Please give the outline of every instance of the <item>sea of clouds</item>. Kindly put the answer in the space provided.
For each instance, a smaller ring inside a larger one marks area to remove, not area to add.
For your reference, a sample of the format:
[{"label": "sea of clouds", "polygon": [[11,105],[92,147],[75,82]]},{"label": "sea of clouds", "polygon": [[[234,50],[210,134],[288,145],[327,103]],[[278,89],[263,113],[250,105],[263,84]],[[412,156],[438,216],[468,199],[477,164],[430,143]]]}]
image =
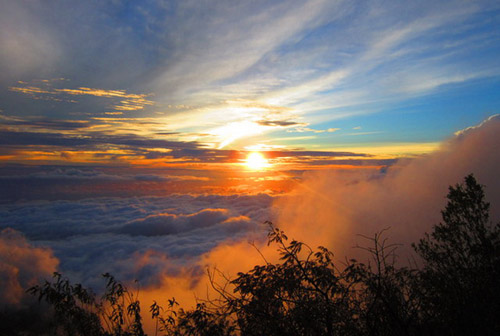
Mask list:
[{"label": "sea of clouds", "polygon": [[[108,272],[126,283],[137,280],[144,286],[159,285],[164,276],[177,274],[181,268],[194,265],[196,260],[219,244],[233,241],[262,239],[266,231],[263,222],[269,219],[273,197],[264,194],[223,196],[215,195],[196,196],[188,195],[172,195],[164,197],[104,198],[73,200],[18,202],[0,205],[0,222],[3,229],[0,234],[1,266],[9,280],[2,288],[6,293],[9,286],[22,287],[32,283],[41,276],[50,277],[51,272],[57,270],[74,281],[82,282],[88,286],[100,288],[102,284],[101,274]],[[18,254],[25,254],[41,266],[33,268],[29,263],[19,261]],[[55,262],[39,262],[47,258]],[[23,253],[11,253],[20,249]],[[192,269],[195,273],[201,270]]]},{"label": "sea of clouds", "polygon": [[255,246],[270,261],[276,261],[275,247],[266,245],[267,220],[271,220],[291,237],[307,242],[312,246],[323,245],[333,250],[340,261],[346,256],[359,257],[360,253],[354,246],[368,243],[359,234],[370,236],[383,229],[391,227],[387,234],[391,241],[402,244],[401,256],[411,257],[411,245],[440,221],[440,211],[445,206],[448,187],[462,181],[471,172],[485,188],[487,200],[492,203],[492,220],[497,222],[500,217],[500,180],[497,175],[500,159],[500,116],[494,116],[477,126],[461,131],[443,143],[439,151],[414,159],[401,161],[382,172],[323,170],[306,172],[294,192],[278,197],[264,194],[250,195],[185,195],[91,198],[72,200],[38,200],[0,203],[0,267],[2,271],[0,297],[2,301],[11,304],[22,303],[22,290],[57,270],[76,281],[98,289],[103,284],[99,274],[107,272],[128,283],[138,280],[146,297],[166,290],[178,297],[187,297],[197,291],[206,291],[207,281],[204,275],[207,266],[216,267],[231,276],[263,261]]}]

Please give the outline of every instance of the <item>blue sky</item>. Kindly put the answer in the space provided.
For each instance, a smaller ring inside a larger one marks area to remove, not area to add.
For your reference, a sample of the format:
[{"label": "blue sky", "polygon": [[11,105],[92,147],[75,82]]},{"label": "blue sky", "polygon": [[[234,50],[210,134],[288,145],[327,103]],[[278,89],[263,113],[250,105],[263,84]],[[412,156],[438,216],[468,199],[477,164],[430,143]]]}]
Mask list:
[{"label": "blue sky", "polygon": [[[499,91],[500,85],[500,7],[496,1],[363,1],[314,1],[178,1],[107,1],[74,3],[65,1],[3,1],[0,19],[2,53],[0,57],[0,106],[2,118],[16,132],[62,132],[49,127],[29,126],[31,122],[50,121],[54,122],[75,121],[87,126],[72,131],[72,136],[92,137],[97,129],[101,134],[130,135],[181,142],[192,142],[203,148],[244,150],[250,148],[289,150],[332,150],[351,147],[365,152],[378,145],[436,144],[461,129],[476,124],[500,111]],[[23,123],[23,128],[13,128],[14,123]]]}]

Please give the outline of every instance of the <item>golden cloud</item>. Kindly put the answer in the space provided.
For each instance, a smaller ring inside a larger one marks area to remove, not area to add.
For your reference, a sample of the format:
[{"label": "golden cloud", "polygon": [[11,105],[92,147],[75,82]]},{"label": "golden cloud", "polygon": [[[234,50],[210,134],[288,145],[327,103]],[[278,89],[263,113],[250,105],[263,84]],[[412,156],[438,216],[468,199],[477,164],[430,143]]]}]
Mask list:
[{"label": "golden cloud", "polygon": [[[147,98],[152,94],[140,94],[128,93],[124,90],[109,90],[84,87],[80,87],[76,89],[72,89],[62,88],[64,89],[51,88],[49,84],[44,82],[46,84],[46,88],[34,86],[31,86],[24,82],[18,82],[19,84],[27,86],[8,87],[10,91],[26,94],[31,96],[35,99],[41,99],[60,100],[52,96],[62,95],[83,96],[87,95],[96,97],[111,98],[119,98],[121,100],[113,106],[113,109],[119,111],[131,111],[144,109],[147,106],[155,103]],[[63,100],[69,102],[77,102],[73,100]]]}]

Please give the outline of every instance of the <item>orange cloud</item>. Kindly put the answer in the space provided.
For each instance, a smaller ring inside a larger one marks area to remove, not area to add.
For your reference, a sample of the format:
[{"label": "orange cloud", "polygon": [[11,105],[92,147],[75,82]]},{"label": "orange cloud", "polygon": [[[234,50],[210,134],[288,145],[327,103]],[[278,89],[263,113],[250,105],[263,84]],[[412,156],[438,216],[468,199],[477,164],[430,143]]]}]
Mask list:
[{"label": "orange cloud", "polygon": [[[46,86],[46,88],[27,85],[23,87],[9,87],[9,90],[12,91],[30,95],[36,99],[63,100],[52,97],[54,96],[63,94],[77,96],[87,95],[96,97],[113,98],[122,98],[119,102],[112,107],[118,111],[127,111],[140,110],[149,105],[154,105],[153,101],[146,99],[151,95],[147,94],[138,94],[128,93],[124,90],[110,90],[82,87],[75,89],[69,89],[65,88],[63,89],[51,88],[49,81],[42,81]],[[28,84],[24,82],[17,82],[20,84]],[[64,101],[77,102],[73,100],[66,100]]]},{"label": "orange cloud", "polygon": [[30,86],[26,86],[28,87],[9,87],[9,90],[12,91],[27,94],[31,94],[29,95],[36,94],[53,94],[53,92],[48,90],[45,90],[41,88]]},{"label": "orange cloud", "polygon": [[31,245],[20,232],[8,228],[0,231],[0,274],[0,300],[1,306],[21,306],[26,299],[25,290],[31,286],[38,284],[44,278],[49,278],[52,272],[56,270],[59,262],[53,255],[51,250],[46,248],[38,248]]}]

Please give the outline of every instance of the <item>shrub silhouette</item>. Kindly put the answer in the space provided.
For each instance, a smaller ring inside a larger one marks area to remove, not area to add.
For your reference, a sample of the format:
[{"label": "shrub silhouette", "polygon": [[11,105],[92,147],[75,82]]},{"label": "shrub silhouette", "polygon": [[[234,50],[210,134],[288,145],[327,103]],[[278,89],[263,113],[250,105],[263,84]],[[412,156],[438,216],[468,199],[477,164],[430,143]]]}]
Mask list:
[{"label": "shrub silhouette", "polygon": [[423,302],[422,312],[438,333],[442,335],[476,334],[487,335],[500,335],[500,325],[498,318],[500,307],[500,223],[493,225],[489,218],[489,203],[485,202],[483,187],[477,183],[472,174],[465,178],[465,184],[449,188],[448,203],[442,214],[443,222],[435,226],[431,235],[427,234],[414,247],[425,262],[423,269],[420,273],[422,278],[421,284],[423,292],[422,298]]},{"label": "shrub silhouette", "polygon": [[27,292],[38,296],[39,300],[44,300],[51,305],[54,311],[53,329],[48,331],[51,334],[100,336],[98,335],[135,335],[140,336],[145,335],[142,328],[142,317],[140,311],[140,303],[137,299],[137,295],[132,293],[112,276],[107,273],[102,275],[107,281],[105,293],[100,300],[96,300],[96,295],[91,291],[84,288],[80,284],[72,285],[56,271],[52,282],[45,281],[44,285],[31,287]]},{"label": "shrub silhouette", "polygon": [[420,316],[421,294],[419,287],[419,272],[415,269],[404,267],[395,267],[397,257],[396,252],[398,245],[388,244],[388,240],[383,236],[387,229],[375,234],[373,238],[364,237],[372,243],[369,247],[360,247],[371,254],[371,259],[368,264],[359,264],[361,275],[361,282],[358,299],[360,307],[360,318],[363,326],[360,335],[419,335],[424,334],[424,326]]},{"label": "shrub silhouette", "polygon": [[[333,261],[333,254],[327,249],[321,246],[315,252],[306,244],[293,240],[287,244],[287,238],[283,231],[272,227],[268,236],[268,242],[277,244],[282,263],[276,265],[268,263],[262,266],[258,266],[246,273],[238,273],[238,277],[231,282],[236,295],[226,296],[227,303],[236,316],[236,322],[243,335],[260,335],[264,332],[269,335],[333,335],[337,334],[354,335],[359,333],[358,317],[359,313],[358,303],[355,299],[355,286],[360,280],[361,273],[356,263],[352,263],[340,271]],[[303,249],[305,253],[301,256]]]},{"label": "shrub silhouette", "polygon": [[[500,335],[500,321],[496,316],[500,310],[500,224],[493,225],[489,219],[489,204],[484,201],[484,190],[470,174],[463,183],[449,188],[447,207],[442,212],[443,221],[413,247],[422,260],[422,267],[398,267],[395,263],[397,245],[387,243],[384,230],[369,238],[371,246],[363,247],[372,257],[366,264],[351,259],[342,263],[334,262],[333,253],[321,246],[314,250],[304,243],[294,240],[289,241],[285,233],[269,223],[268,244],[276,244],[281,262],[276,264],[266,262],[221,283],[215,280],[216,270],[209,274],[213,288],[220,294],[216,299],[200,301],[193,310],[180,309],[175,299],[168,300],[166,309],[154,302],[149,311],[156,324],[155,334],[174,335],[473,335]],[[54,321],[49,334],[68,335],[143,335],[143,317],[137,295],[129,291],[109,274],[104,275],[107,282],[106,292],[100,299],[80,285],[73,285],[56,273],[53,282],[30,288],[29,292],[50,304],[54,313]]]}]

